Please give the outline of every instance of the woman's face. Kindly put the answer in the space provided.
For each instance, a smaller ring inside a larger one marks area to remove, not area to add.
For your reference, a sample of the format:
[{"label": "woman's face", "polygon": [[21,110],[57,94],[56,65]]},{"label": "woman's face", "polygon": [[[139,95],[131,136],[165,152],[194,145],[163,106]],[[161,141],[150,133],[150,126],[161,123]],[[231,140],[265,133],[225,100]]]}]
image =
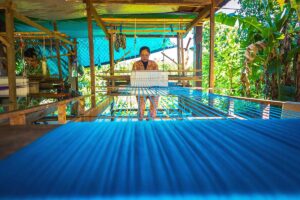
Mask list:
[{"label": "woman's face", "polygon": [[26,57],[24,58],[26,63],[27,63],[28,66],[34,67],[38,67],[39,63],[39,61],[36,56],[32,56],[34,57]]},{"label": "woman's face", "polygon": [[147,50],[143,50],[140,55],[141,56],[141,60],[144,62],[147,62],[149,59],[150,54]]}]

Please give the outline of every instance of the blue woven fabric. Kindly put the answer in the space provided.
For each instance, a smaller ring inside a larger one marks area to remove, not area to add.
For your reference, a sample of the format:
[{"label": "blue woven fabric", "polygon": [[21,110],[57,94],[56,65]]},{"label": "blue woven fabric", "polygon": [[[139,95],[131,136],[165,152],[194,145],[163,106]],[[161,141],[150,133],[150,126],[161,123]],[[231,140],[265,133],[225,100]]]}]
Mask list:
[{"label": "blue woven fabric", "polygon": [[5,198],[126,198],[130,197],[151,198],[179,198],[212,199],[220,197],[242,199],[283,197],[296,199],[300,197],[300,120],[291,119],[289,120],[230,120],[184,121],[123,122],[101,123],[69,123],[54,130],[25,148],[8,157],[0,162],[0,197]]}]

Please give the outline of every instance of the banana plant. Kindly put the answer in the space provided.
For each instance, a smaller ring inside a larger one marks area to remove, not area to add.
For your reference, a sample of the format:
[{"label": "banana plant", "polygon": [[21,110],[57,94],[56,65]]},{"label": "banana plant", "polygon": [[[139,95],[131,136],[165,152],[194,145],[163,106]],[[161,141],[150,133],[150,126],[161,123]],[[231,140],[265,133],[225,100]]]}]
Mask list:
[{"label": "banana plant", "polygon": [[[239,29],[242,30],[248,34],[248,41],[252,41],[251,45],[245,46],[244,63],[244,68],[241,74],[241,83],[242,81],[247,96],[251,96],[251,78],[255,78],[255,86],[258,86],[260,82],[265,86],[264,91],[266,98],[291,100],[291,92],[295,97],[295,83],[290,81],[287,85],[285,80],[293,79],[286,76],[291,76],[291,64],[294,58],[299,52],[299,46],[294,42],[297,40],[299,28],[296,28],[296,24],[292,20],[297,12],[298,15],[298,4],[293,0],[295,4],[288,2],[278,0],[277,6],[280,6],[280,11],[276,13],[272,12],[274,5],[273,1],[269,0],[261,0],[262,5],[266,14],[264,20],[260,21],[255,17],[247,17],[240,15],[232,14],[228,15],[221,13],[216,16],[216,21],[229,26],[239,26]],[[260,75],[258,71],[263,71]],[[256,74],[256,78],[252,76]]]}]

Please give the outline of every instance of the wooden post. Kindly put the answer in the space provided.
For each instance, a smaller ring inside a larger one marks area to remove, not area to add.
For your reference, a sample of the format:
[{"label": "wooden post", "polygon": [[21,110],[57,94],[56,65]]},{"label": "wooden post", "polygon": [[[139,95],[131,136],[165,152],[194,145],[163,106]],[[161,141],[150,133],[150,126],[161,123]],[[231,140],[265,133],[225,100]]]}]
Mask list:
[{"label": "wooden post", "polygon": [[211,5],[210,14],[210,59],[209,76],[209,92],[213,92],[214,86],[214,81],[215,83],[214,76],[214,48],[215,40],[214,42],[215,36],[215,3],[216,5],[215,0],[210,0],[212,1]]},{"label": "wooden post", "polygon": [[180,35],[178,32],[177,37],[177,51],[178,65],[178,77],[180,75],[181,63],[181,49],[180,51],[181,48]]},{"label": "wooden post", "polygon": [[64,103],[59,103],[58,106],[58,123],[61,124],[65,124],[67,120],[66,117],[66,104]]},{"label": "wooden post", "polygon": [[[180,35],[180,40],[181,46],[180,44],[181,48],[181,70],[185,70],[183,69],[185,69],[185,65],[184,52],[184,50],[183,37],[184,36]],[[181,73],[181,75],[183,75],[183,71]]]},{"label": "wooden post", "polygon": [[9,96],[9,110],[11,111],[17,109],[17,105],[16,84],[16,71],[15,73],[16,67],[15,53],[14,44],[14,11],[12,7],[12,3],[13,2],[9,1],[9,8],[8,6],[5,12],[5,24],[6,30],[7,40],[9,44],[7,47],[7,56],[8,76]]},{"label": "wooden post", "polygon": [[282,110],[281,117],[282,119],[291,118],[297,118],[299,117],[300,109],[300,103],[298,102],[285,102],[282,106]]},{"label": "wooden post", "polygon": [[196,87],[202,87],[202,66],[203,62],[202,63],[203,45],[203,26],[198,26],[194,28],[194,40],[196,51],[193,52],[195,52],[194,59],[195,59],[193,63],[194,63],[194,69],[200,71],[196,71],[196,76],[201,79],[201,81],[196,81]]},{"label": "wooden post", "polygon": [[88,24],[88,32],[89,46],[90,64],[90,69],[91,87],[91,100],[92,108],[96,107],[95,88],[95,72],[94,53],[94,49],[93,30],[92,17],[91,8],[92,4],[91,0],[87,0],[86,3],[87,16]]},{"label": "wooden post", "polygon": [[[63,80],[62,71],[61,63],[60,50],[60,42],[57,38],[55,41],[56,54],[58,67],[59,75],[59,79],[62,80]],[[55,20],[53,23],[54,31],[58,31],[57,26],[57,24]]]},{"label": "wooden post", "polygon": [[10,124],[11,126],[18,125],[26,125],[26,118],[25,114],[21,114],[17,115],[13,117],[10,118]]},{"label": "wooden post", "polygon": [[[110,75],[113,76],[114,74],[114,55],[113,36],[114,35],[110,34],[109,41],[109,47],[110,63]],[[112,80],[112,85],[110,86],[114,87],[115,86],[115,82],[116,81]]]}]

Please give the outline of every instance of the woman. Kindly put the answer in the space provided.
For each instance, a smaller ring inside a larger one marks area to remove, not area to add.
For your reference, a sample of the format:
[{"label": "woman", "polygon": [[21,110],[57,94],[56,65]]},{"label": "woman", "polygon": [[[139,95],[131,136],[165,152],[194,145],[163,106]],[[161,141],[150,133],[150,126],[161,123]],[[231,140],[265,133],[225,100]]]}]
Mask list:
[{"label": "woman", "polygon": [[[133,64],[133,69],[131,70],[158,70],[158,66],[156,62],[151,60],[149,60],[150,52],[150,51],[149,47],[145,46],[140,48],[140,54],[141,60],[137,61]],[[156,112],[158,105],[158,101],[159,97],[157,96],[147,96],[145,100],[145,97],[141,95],[140,97],[137,97],[137,99],[139,107],[138,113],[138,117],[140,121],[143,120],[145,108],[145,102],[148,98],[150,101],[150,115],[153,120],[156,116],[157,112]]]},{"label": "woman", "polygon": [[41,76],[42,74],[42,69],[40,59],[38,58],[38,54],[37,54],[35,49],[33,48],[27,48],[24,53],[24,57],[26,64],[26,75],[29,76]]}]

